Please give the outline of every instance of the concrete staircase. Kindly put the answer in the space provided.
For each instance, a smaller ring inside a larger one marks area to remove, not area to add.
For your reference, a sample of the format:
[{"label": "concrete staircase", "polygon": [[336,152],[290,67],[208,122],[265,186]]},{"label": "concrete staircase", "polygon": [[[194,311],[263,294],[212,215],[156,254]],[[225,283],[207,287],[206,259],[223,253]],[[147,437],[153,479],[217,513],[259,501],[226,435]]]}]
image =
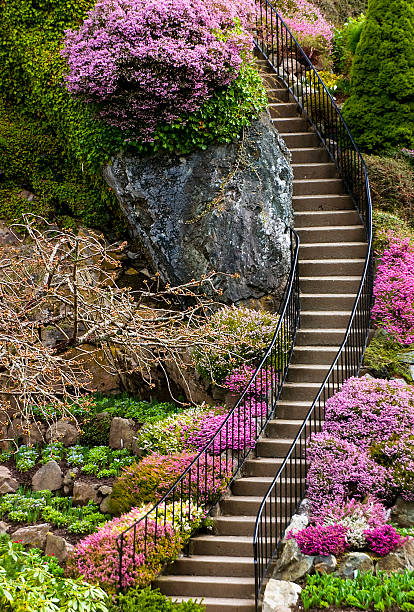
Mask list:
[{"label": "concrete staircase", "polygon": [[[250,612],[254,610],[254,575],[252,537],[258,508],[294,438],[326,374],[343,338],[359,284],[367,248],[362,224],[328,154],[320,145],[317,135],[310,130],[306,121],[298,115],[297,105],[290,100],[288,90],[280,86],[275,76],[266,73],[262,76],[267,86],[273,123],[291,151],[294,174],[294,192],[295,226],[301,238],[300,256],[301,324],[287,380],[277,407],[275,419],[269,422],[264,435],[258,442],[255,453],[245,464],[242,477],[233,483],[231,495],[222,499],[214,524],[214,535],[202,535],[191,539],[190,546],[191,556],[181,558],[156,582],[161,591],[179,601],[189,599],[203,599],[207,612]],[[289,508],[289,499],[284,499]]]}]

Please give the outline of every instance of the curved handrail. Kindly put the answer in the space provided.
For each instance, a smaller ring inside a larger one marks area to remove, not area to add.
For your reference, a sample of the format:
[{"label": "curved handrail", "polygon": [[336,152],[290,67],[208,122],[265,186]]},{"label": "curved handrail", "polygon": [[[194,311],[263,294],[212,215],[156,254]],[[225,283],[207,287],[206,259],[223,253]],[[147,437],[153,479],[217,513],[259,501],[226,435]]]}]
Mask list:
[{"label": "curved handrail", "polygon": [[268,0],[257,0],[259,13],[256,45],[272,67],[279,78],[284,83],[321,140],[333,161],[336,165],[363,223],[366,232],[367,250],[359,287],[342,343],[316,396],[289,450],[266,493],[258,511],[253,538],[253,546],[255,570],[255,593],[257,610],[261,589],[268,569],[282,540],[284,532],[305,494],[305,480],[307,472],[307,450],[310,437],[314,433],[321,430],[326,400],[341,387],[343,381],[359,372],[368,338],[373,289],[372,207],[367,170],[361,154],[339,109],[307,56],[281,17]]},{"label": "curved handrail", "polygon": [[138,554],[136,547],[137,529],[141,530],[139,537],[144,538],[143,547],[145,556],[150,538],[152,543],[161,537],[167,524],[184,525],[191,523],[194,516],[200,517],[199,510],[206,516],[218,501],[222,492],[235,477],[254,446],[272,415],[277,401],[281,393],[292,355],[300,314],[298,259],[300,240],[298,235],[292,228],[286,228],[290,233],[291,268],[278,313],[279,317],[273,338],[260,363],[233,409],[228,414],[218,429],[158,503],[153,506],[146,514],[117,536],[117,544],[119,555],[119,589],[127,584],[126,576],[131,569],[136,567]]}]

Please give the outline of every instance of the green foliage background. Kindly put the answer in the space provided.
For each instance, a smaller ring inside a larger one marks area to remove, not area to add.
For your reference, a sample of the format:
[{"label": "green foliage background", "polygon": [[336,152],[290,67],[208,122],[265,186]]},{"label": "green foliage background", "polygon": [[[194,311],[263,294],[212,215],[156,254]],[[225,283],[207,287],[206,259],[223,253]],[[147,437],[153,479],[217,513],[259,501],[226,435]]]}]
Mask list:
[{"label": "green foliage background", "polygon": [[410,0],[370,0],[366,20],[356,52],[351,72],[351,98],[344,104],[343,113],[358,143],[363,150],[380,152],[390,148],[405,146],[414,149],[414,3]]}]

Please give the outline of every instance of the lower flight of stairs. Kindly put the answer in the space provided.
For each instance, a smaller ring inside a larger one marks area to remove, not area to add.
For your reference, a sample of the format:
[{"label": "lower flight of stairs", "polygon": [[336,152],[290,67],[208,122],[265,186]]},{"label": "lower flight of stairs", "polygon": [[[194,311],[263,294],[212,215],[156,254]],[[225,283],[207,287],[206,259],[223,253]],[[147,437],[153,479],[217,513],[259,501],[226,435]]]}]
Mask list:
[{"label": "lower flight of stairs", "polygon": [[[269,422],[264,435],[258,442],[254,456],[247,460],[242,477],[233,482],[231,494],[220,502],[218,515],[214,519],[214,535],[204,535],[192,538],[190,544],[190,556],[181,558],[156,583],[163,593],[179,601],[203,598],[207,612],[250,612],[254,610],[254,571],[252,538],[257,512],[263,498],[291,444],[333,360],[343,338],[360,280],[367,248],[362,224],[328,154],[320,145],[317,135],[309,129],[307,122],[299,115],[296,103],[290,99],[288,90],[280,86],[275,76],[266,74],[264,78],[269,94],[269,108],[275,127],[291,151],[294,176],[293,202],[295,213],[295,225],[301,240],[299,267],[302,310],[300,327],[287,380],[277,407],[275,418]],[[284,502],[291,510],[291,500],[285,498]]]}]

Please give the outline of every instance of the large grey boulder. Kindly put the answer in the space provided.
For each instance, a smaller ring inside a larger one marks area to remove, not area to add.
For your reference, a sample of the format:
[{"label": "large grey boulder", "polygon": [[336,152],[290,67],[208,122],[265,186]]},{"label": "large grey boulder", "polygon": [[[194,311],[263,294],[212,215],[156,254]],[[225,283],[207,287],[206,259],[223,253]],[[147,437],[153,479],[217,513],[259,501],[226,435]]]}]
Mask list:
[{"label": "large grey boulder", "polygon": [[46,523],[31,526],[23,527],[16,530],[12,535],[13,540],[21,542],[22,544],[26,546],[39,548],[43,550],[45,546],[47,536],[50,531],[50,525]]},{"label": "large grey boulder", "polygon": [[63,476],[62,471],[59,465],[55,460],[51,460],[36,471],[32,478],[32,487],[34,491],[48,490],[53,491],[59,490],[63,484]]},{"label": "large grey boulder", "polygon": [[282,552],[280,556],[275,562],[274,571],[272,578],[284,581],[292,581],[294,582],[302,580],[308,573],[312,573],[315,557],[310,555],[304,555],[300,550],[295,539],[291,538],[282,547]]},{"label": "large grey boulder", "polygon": [[299,596],[302,589],[299,585],[289,581],[283,581],[270,579],[267,584],[264,594],[262,612],[288,612],[296,606]]},{"label": "large grey boulder", "polygon": [[239,275],[239,278],[219,277],[217,284],[223,291],[223,298],[229,302],[261,298],[274,293],[282,284],[289,268],[290,260],[289,248],[290,238],[285,226],[292,224],[293,214],[291,203],[293,178],[289,152],[273,128],[270,117],[266,112],[246,130],[242,141],[227,145],[211,146],[205,151],[196,151],[188,155],[157,154],[146,158],[124,154],[118,155],[104,170],[105,179],[114,191],[133,234],[140,239],[154,267],[167,283],[180,284],[213,271]]}]

